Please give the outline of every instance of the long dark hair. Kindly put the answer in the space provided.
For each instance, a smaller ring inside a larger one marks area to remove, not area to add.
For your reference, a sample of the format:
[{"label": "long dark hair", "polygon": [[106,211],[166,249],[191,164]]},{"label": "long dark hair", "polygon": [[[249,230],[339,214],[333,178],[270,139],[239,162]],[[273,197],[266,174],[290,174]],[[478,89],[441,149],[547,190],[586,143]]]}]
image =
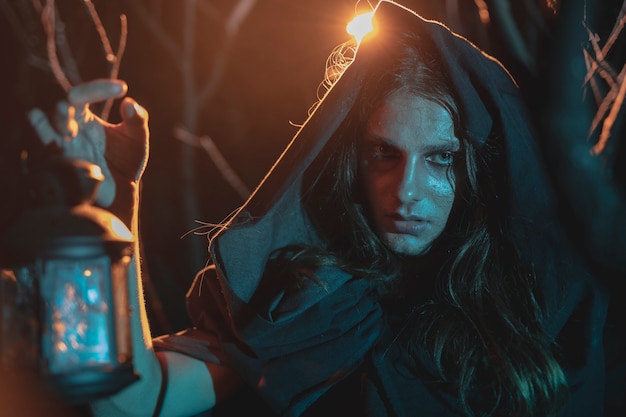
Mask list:
[{"label": "long dark hair", "polygon": [[[449,388],[454,389],[465,413],[470,416],[478,412],[512,416],[556,416],[565,401],[567,389],[564,373],[552,353],[550,343],[542,329],[542,309],[532,270],[520,257],[510,237],[507,198],[506,162],[496,124],[485,144],[473,144],[464,137],[462,115],[455,109],[455,96],[434,52],[430,50],[426,41],[407,34],[393,50],[384,51],[364,82],[355,107],[306,173],[303,180],[303,201],[309,218],[324,244],[317,247],[292,247],[286,249],[292,274],[315,279],[315,269],[322,265],[334,265],[354,274],[380,283],[382,302],[392,300],[387,308],[391,315],[400,317],[398,328],[417,374],[427,372]],[[418,258],[403,258],[389,250],[369,225],[367,209],[361,202],[357,156],[358,141],[368,116],[385,97],[398,89],[404,89],[442,105],[450,114],[461,142],[461,155],[452,166],[455,183],[455,202],[444,232],[427,254]]]}]

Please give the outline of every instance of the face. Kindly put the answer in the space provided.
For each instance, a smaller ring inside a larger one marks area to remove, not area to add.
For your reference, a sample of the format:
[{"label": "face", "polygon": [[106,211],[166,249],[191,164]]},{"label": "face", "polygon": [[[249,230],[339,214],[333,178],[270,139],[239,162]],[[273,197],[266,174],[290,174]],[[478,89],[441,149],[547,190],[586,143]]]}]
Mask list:
[{"label": "face", "polygon": [[398,254],[411,255],[423,255],[444,229],[454,202],[455,190],[452,168],[453,159],[460,146],[459,140],[455,137],[453,122],[449,113],[440,105],[405,91],[398,91],[388,97],[371,115],[367,121],[365,133],[359,148],[359,171],[374,229],[390,249]]}]

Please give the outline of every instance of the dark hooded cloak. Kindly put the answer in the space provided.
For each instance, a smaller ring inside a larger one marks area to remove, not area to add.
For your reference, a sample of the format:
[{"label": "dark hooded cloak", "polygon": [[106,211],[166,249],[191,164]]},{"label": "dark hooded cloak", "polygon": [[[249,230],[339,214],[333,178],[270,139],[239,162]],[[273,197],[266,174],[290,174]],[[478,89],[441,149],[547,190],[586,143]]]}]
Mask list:
[{"label": "dark hooded cloak", "polygon": [[[524,257],[531,260],[547,299],[545,329],[562,349],[559,357],[573,392],[563,416],[600,417],[602,413],[604,374],[602,335],[606,300],[565,238],[555,214],[555,202],[537,153],[535,139],[516,84],[501,64],[439,23],[426,20],[396,3],[382,0],[376,8],[373,22],[377,32],[366,37],[359,46],[354,60],[327,93],[254,193],[209,243],[213,266],[198,275],[188,293],[188,309],[195,328],[154,341],[157,348],[177,350],[202,360],[232,366],[278,415],[297,416],[308,411],[314,415],[327,415],[331,408],[336,415],[407,416],[460,416],[454,396],[410,372],[388,326],[372,283],[330,267],[316,272],[323,284],[275,281],[263,271],[273,251],[291,244],[315,244],[316,238],[300,204],[302,174],[355,104],[367,66],[380,64],[380,58],[386,49],[393,48],[397,33],[416,32],[435,46],[452,83],[469,140],[481,147],[496,124],[502,130],[509,181],[509,202],[514,236]],[[354,382],[358,389],[343,389]],[[263,303],[255,302],[263,291]]]}]

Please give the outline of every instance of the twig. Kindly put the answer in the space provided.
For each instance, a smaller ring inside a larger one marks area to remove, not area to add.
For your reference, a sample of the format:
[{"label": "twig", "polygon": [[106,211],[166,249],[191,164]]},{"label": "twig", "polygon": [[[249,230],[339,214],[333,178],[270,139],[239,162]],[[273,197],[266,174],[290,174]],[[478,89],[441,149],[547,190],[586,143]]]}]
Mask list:
[{"label": "twig", "polygon": [[[126,46],[127,30],[127,19],[123,13],[120,17],[120,24],[121,24],[119,45],[117,54],[113,52],[109,38],[93,3],[91,0],[83,0],[86,6],[92,21],[99,36],[105,55],[105,59],[111,64],[109,77],[113,79],[117,78],[122,57]],[[115,99],[109,99],[104,104],[101,114],[102,119],[107,120],[109,116],[114,100]]]},{"label": "twig", "polygon": [[131,0],[127,3],[135,9],[137,15],[140,20],[157,39],[164,48],[167,53],[171,56],[172,62],[180,68],[181,60],[180,48],[179,47],[172,37],[168,36],[164,29],[159,24],[156,18],[150,14],[150,13],[141,2],[140,0]]},{"label": "twig", "polygon": [[[596,60],[596,65],[600,62],[604,61],[604,57],[606,56],[621,32],[623,28],[626,23],[626,0],[625,0],[619,13],[615,24],[607,41],[603,48],[601,48],[599,53],[597,53]],[[585,79],[586,83],[590,77],[592,77],[596,70],[596,66],[592,66],[589,70]],[[592,40],[592,44],[597,48],[597,43]],[[588,32],[592,32],[588,29],[587,27]]]},{"label": "twig", "polygon": [[198,147],[202,147],[211,159],[224,179],[229,183],[241,198],[245,200],[250,196],[251,192],[247,186],[238,176],[219,150],[213,140],[207,135],[197,136],[180,127],[174,129],[174,137],[179,140],[187,144]]},{"label": "twig", "polygon": [[[588,83],[590,87],[595,103],[601,103],[602,99],[602,94],[600,90],[599,84],[595,77],[590,78]],[[583,48],[583,56],[585,65],[588,72],[593,64],[594,60],[593,56],[587,50]]]},{"label": "twig", "polygon": [[249,14],[252,9],[256,3],[256,0],[242,0],[238,1],[228,19],[225,26],[226,33],[230,36],[235,36],[239,29],[242,23]]},{"label": "twig", "polygon": [[623,104],[626,93],[626,65],[623,66],[619,74],[615,75],[613,68],[606,62],[605,58],[625,26],[626,22],[626,0],[625,0],[607,41],[604,46],[600,49],[597,35],[593,34],[589,28],[585,26],[588,33],[595,57],[585,55],[587,66],[587,73],[583,84],[591,83],[597,103],[598,99],[595,82],[594,75],[598,74],[607,83],[609,90],[599,104],[588,133],[589,137],[602,120],[602,127],[599,138],[590,153],[598,156],[605,148],[610,136],[612,128]]},{"label": "twig", "polygon": [[86,6],[90,16],[94,24],[96,30],[100,38],[101,44],[103,48],[106,55],[106,61],[113,62],[115,58],[115,54],[114,54],[109,40],[100,18],[91,0],[83,0]]},{"label": "twig", "polygon": [[63,72],[70,81],[73,86],[82,82],[78,65],[74,59],[66,34],[65,26],[66,26],[57,9],[55,20],[56,20],[55,27],[56,41],[57,53],[59,56],[62,63]]},{"label": "twig", "polygon": [[[111,67],[110,78],[115,80],[118,76],[121,63],[122,57],[125,51],[127,39],[128,32],[127,25],[127,20],[126,15],[122,14],[120,17],[120,22],[121,26],[120,33],[120,39],[117,52],[114,56],[111,62]],[[103,109],[101,113],[101,117],[105,120],[107,120],[109,116],[114,100],[115,99],[110,99],[105,102]]]},{"label": "twig", "polygon": [[626,94],[626,64],[623,68],[618,79],[620,82],[620,87],[613,102],[609,113],[604,120],[601,133],[598,141],[591,151],[596,155],[600,154],[603,151],[610,136],[611,131],[625,98]]},{"label": "twig", "polygon": [[233,9],[226,22],[225,27],[226,38],[219,48],[211,74],[207,82],[202,88],[198,96],[198,104],[205,102],[212,96],[220,81],[228,61],[228,55],[232,42],[238,31],[242,23],[256,4],[256,0],[239,0]]},{"label": "twig", "polygon": [[[605,61],[595,65],[596,73],[605,81],[609,88],[607,93],[603,96],[600,92],[597,78],[595,77],[590,78],[588,82],[591,86],[597,106],[597,110],[591,123],[588,133],[589,138],[610,110],[612,104],[616,96],[619,85],[617,81],[618,77]],[[585,58],[589,60],[588,69],[592,66],[595,61],[593,57],[585,53]]]},{"label": "twig", "polygon": [[41,19],[44,30],[46,34],[46,43],[51,69],[57,81],[66,92],[68,92],[72,86],[65,74],[58,59],[56,51],[55,12],[55,4],[54,0],[47,0],[42,10]]}]

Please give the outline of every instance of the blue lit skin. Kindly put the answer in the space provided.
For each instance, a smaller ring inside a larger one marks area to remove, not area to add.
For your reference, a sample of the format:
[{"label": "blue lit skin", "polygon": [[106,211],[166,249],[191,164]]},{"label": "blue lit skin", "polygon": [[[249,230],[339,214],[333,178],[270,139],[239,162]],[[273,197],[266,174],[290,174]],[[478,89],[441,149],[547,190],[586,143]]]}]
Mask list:
[{"label": "blue lit skin", "polygon": [[359,172],[371,217],[372,227],[391,250],[399,254],[413,256],[425,254],[444,229],[453,205],[455,194],[454,176],[451,167],[455,154],[459,151],[460,141],[455,137],[453,122],[448,111],[438,104],[401,89],[387,97],[368,119],[365,134],[359,150]]}]

